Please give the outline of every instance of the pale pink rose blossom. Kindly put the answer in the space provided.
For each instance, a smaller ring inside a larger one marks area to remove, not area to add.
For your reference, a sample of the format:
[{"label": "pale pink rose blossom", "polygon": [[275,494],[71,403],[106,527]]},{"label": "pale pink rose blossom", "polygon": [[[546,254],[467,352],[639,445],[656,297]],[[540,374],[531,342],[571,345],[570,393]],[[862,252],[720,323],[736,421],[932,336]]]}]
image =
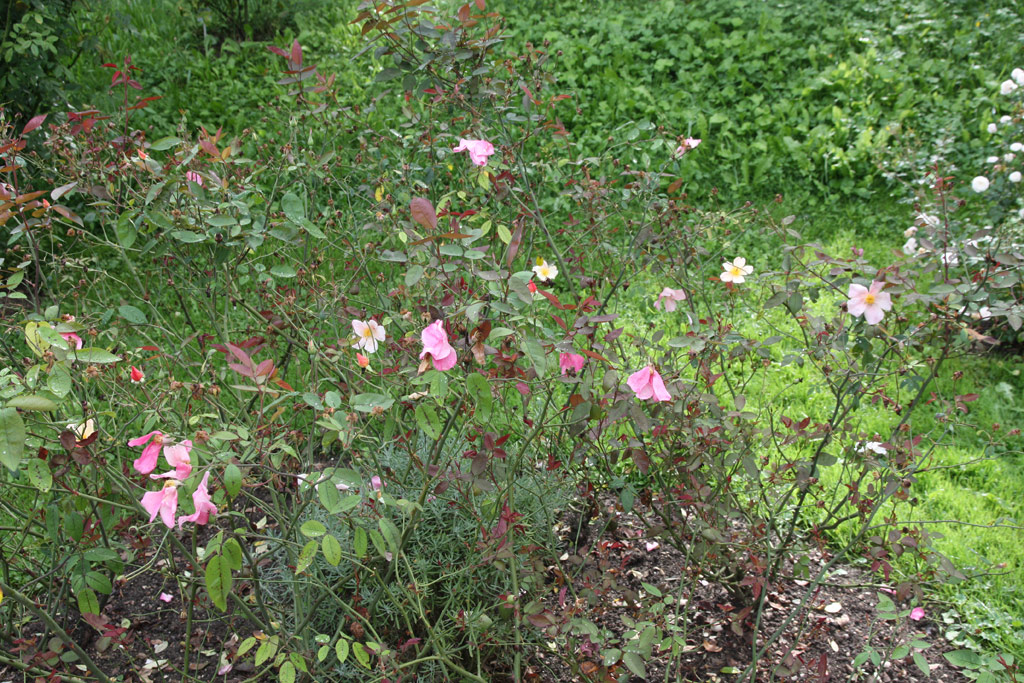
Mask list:
[{"label": "pale pink rose blossom", "polygon": [[178,524],[180,529],[184,522],[192,522],[198,525],[204,525],[208,523],[210,516],[217,514],[217,507],[212,504],[208,489],[208,485],[209,471],[207,471],[193,495],[192,494],[195,511],[192,515],[183,516],[178,519]]},{"label": "pale pink rose blossom", "polygon": [[421,334],[421,339],[424,347],[419,357],[422,361],[429,357],[435,369],[441,371],[448,371],[455,365],[457,358],[455,350],[450,344],[441,320],[436,320],[424,329]]},{"label": "pale pink rose blossom", "polygon": [[892,306],[890,294],[882,291],[885,282],[873,281],[869,288],[852,282],[849,287],[847,309],[852,316],[863,316],[868,324],[875,325],[883,319],[885,311],[891,310]]},{"label": "pale pink rose blossom", "polygon": [[652,399],[657,402],[671,400],[671,396],[667,390],[661,376],[654,367],[650,365],[630,375],[626,383],[636,394],[638,399],[645,400]]},{"label": "pale pink rose blossom", "polygon": [[585,357],[581,355],[573,353],[560,353],[559,358],[559,363],[562,376],[566,375],[570,370],[575,374],[580,374],[585,363]]},{"label": "pale pink rose blossom", "polygon": [[139,458],[134,461],[133,466],[136,470],[142,474],[148,474],[154,470],[157,464],[160,452],[164,442],[164,435],[159,431],[155,430],[147,434],[129,441],[127,446],[134,447],[145,444],[147,444]]},{"label": "pale pink rose blossom", "polygon": [[916,607],[911,610],[909,617],[912,620],[917,621],[922,619],[925,615],[925,610],[921,607]]},{"label": "pale pink rose blossom", "polygon": [[719,277],[722,282],[738,284],[745,282],[745,277],[749,275],[753,272],[753,266],[747,265],[744,257],[737,257],[731,262],[723,262],[722,267],[723,271]]},{"label": "pale pink rose blossom", "polygon": [[160,490],[147,492],[141,499],[141,504],[146,511],[150,513],[150,522],[153,522],[158,514],[165,525],[169,528],[174,528],[174,516],[178,505],[177,480],[173,479],[168,479]]},{"label": "pale pink rose blossom", "polygon": [[488,162],[488,157],[494,153],[494,149],[493,144],[485,140],[480,140],[460,139],[460,143],[457,147],[453,148],[453,152],[457,152],[468,151],[472,162],[478,166],[486,166]]},{"label": "pale pink rose blossom", "polygon": [[686,138],[681,145],[676,148],[675,155],[677,158],[696,148],[701,143],[702,139]]},{"label": "pale pink rose blossom", "polygon": [[189,440],[185,440],[180,443],[172,446],[165,446],[163,449],[163,455],[169,465],[174,468],[174,471],[165,473],[160,475],[150,475],[152,479],[169,478],[173,478],[182,481],[188,478],[192,470],[192,466],[190,460],[190,453],[193,443]]},{"label": "pale pink rose blossom", "polygon": [[372,319],[367,321],[353,320],[351,324],[357,339],[351,346],[354,348],[365,350],[369,354],[374,353],[378,347],[378,343],[384,341],[386,336],[385,328]]},{"label": "pale pink rose blossom", "polygon": [[663,302],[665,311],[670,312],[674,312],[677,307],[677,302],[685,300],[687,296],[685,291],[681,289],[673,289],[665,287],[658,296],[654,304],[655,309],[660,309]]},{"label": "pale pink rose blossom", "polygon": [[173,600],[173,595],[162,591],[159,595],[159,599],[167,604]]},{"label": "pale pink rose blossom", "polygon": [[80,336],[74,332],[64,332],[59,335],[71,346],[76,350],[82,349],[84,344]]}]

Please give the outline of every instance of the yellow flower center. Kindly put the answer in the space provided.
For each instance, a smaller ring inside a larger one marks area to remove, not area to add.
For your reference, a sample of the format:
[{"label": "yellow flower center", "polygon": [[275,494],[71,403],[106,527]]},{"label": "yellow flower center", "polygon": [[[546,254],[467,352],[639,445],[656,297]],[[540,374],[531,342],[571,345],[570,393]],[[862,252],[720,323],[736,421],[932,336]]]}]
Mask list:
[{"label": "yellow flower center", "polygon": [[368,326],[362,331],[362,336],[368,338],[372,336],[372,332],[371,328]]},{"label": "yellow flower center", "polygon": [[734,265],[730,268],[729,272],[732,276],[737,277],[742,275],[742,272],[740,268]]},{"label": "yellow flower center", "polygon": [[864,301],[866,305],[874,305],[876,301],[875,294],[869,293],[865,295]]}]

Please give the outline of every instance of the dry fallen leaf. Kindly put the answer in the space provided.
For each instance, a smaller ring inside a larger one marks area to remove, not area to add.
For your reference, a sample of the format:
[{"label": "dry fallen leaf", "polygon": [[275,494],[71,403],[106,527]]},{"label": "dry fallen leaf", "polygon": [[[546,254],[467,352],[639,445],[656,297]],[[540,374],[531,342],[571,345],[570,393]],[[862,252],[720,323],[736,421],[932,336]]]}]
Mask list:
[{"label": "dry fallen leaf", "polygon": [[723,648],[707,640],[704,640],[703,645],[704,649],[709,652],[720,652]]}]

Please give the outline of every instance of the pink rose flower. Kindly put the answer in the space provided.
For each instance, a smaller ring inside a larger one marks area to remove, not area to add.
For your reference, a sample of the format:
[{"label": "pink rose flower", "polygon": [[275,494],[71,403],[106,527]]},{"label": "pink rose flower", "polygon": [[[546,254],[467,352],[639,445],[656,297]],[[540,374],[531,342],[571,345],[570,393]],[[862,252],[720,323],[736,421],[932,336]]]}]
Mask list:
[{"label": "pink rose flower", "polygon": [[141,503],[145,510],[150,513],[150,522],[153,522],[159,513],[161,519],[168,528],[174,528],[174,516],[177,508],[178,500],[177,487],[178,481],[174,479],[168,479],[164,484],[161,490],[148,492],[143,496]]},{"label": "pink rose flower", "polygon": [[190,461],[190,451],[192,447],[192,441],[186,440],[172,446],[165,446],[163,450],[163,454],[169,465],[174,468],[174,471],[165,473],[161,475],[151,475],[152,479],[167,478],[173,478],[183,482],[190,475],[192,468]]},{"label": "pink rose flower", "polygon": [[159,454],[164,442],[164,435],[159,431],[154,431],[147,434],[129,441],[127,446],[135,447],[140,445],[147,444],[139,458],[134,461],[133,466],[136,470],[142,474],[148,474],[154,470],[158,461]]},{"label": "pink rose flower", "polygon": [[585,357],[581,355],[573,353],[560,353],[559,360],[560,369],[563,376],[571,371],[575,374],[580,374],[585,363]]},{"label": "pink rose flower", "polygon": [[682,156],[691,150],[696,148],[701,142],[701,139],[690,138],[686,138],[682,145],[678,146],[675,151],[675,155],[677,158]]},{"label": "pink rose flower", "polygon": [[492,144],[485,140],[480,140],[460,139],[460,143],[457,147],[453,148],[453,152],[468,151],[472,162],[476,165],[483,166],[487,165],[488,157],[494,153],[494,149]]},{"label": "pink rose flower", "polygon": [[654,304],[655,309],[659,309],[664,302],[665,311],[672,312],[676,310],[677,306],[677,302],[685,300],[687,296],[685,291],[681,289],[673,289],[665,287],[658,296]]},{"label": "pink rose flower", "polygon": [[442,371],[450,370],[455,365],[457,358],[455,350],[450,344],[441,320],[436,320],[422,331],[421,337],[424,348],[419,357],[422,360],[429,357],[435,369]]},{"label": "pink rose flower", "polygon": [[667,390],[661,377],[654,367],[650,365],[630,375],[627,381],[628,386],[634,391],[639,399],[644,400],[652,399],[657,402],[671,400],[671,396]]},{"label": "pink rose flower", "polygon": [[868,324],[875,325],[883,319],[885,311],[891,310],[892,306],[890,295],[882,290],[885,284],[884,282],[873,281],[869,287],[853,283],[849,284],[847,309],[851,315],[856,316],[863,315]]},{"label": "pink rose flower", "polygon": [[921,607],[916,607],[911,610],[909,617],[910,619],[916,621],[921,620],[925,615],[925,610]]},{"label": "pink rose flower", "polygon": [[179,530],[184,522],[191,522],[201,525],[207,524],[211,515],[217,515],[217,510],[216,506],[212,504],[208,489],[208,485],[209,471],[207,471],[193,495],[193,500],[195,511],[193,514],[180,517],[178,520]]},{"label": "pink rose flower", "polygon": [[83,349],[83,341],[77,333],[73,332],[64,332],[59,335],[71,346],[76,350]]}]

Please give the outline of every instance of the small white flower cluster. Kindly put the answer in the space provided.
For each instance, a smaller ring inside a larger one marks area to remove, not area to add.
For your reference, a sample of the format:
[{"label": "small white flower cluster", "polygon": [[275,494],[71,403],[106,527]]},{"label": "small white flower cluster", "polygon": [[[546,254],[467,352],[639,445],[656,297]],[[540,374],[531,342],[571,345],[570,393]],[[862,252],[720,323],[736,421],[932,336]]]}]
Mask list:
[{"label": "small white flower cluster", "polygon": [[1008,95],[1014,92],[1019,87],[1024,84],[1024,69],[1016,68],[1011,71],[1011,78],[1004,81],[1000,84],[1000,95]]}]

